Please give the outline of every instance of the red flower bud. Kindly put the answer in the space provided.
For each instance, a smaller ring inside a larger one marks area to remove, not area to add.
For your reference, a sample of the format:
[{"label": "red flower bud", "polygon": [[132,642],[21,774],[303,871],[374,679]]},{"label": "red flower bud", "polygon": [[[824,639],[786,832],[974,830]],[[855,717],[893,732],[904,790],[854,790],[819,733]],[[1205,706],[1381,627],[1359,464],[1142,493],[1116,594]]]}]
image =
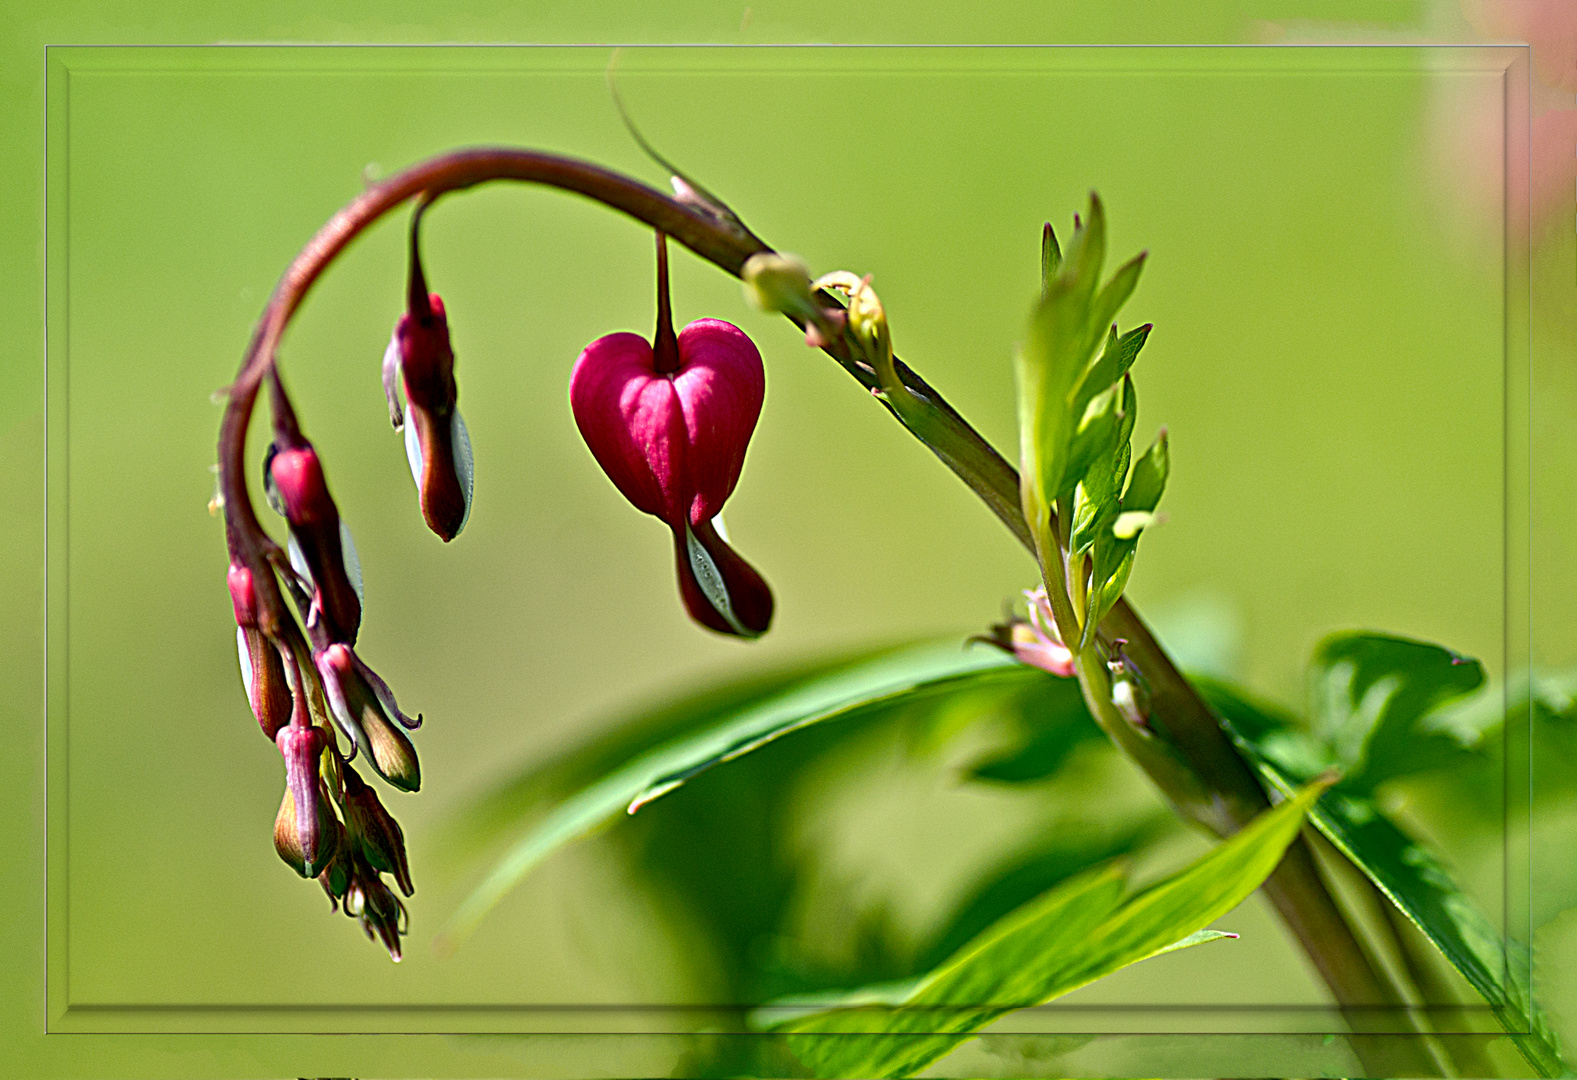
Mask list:
[{"label": "red flower bud", "polygon": [[290,528],[293,557],[298,553],[314,589],[313,609],[322,619],[329,640],[355,643],[361,616],[361,599],[352,575],[359,577],[353,547],[349,544],[315,449],[302,438],[295,445],[277,446],[267,461],[268,476]]},{"label": "red flower bud", "polygon": [[[404,428],[407,457],[418,492],[423,515],[430,529],[447,543],[463,529],[469,516],[473,483],[473,462],[468,432],[456,406],[457,390],[453,372],[454,362],[444,306],[438,294],[424,292],[417,263],[407,310],[398,322],[383,360],[383,383],[395,429]],[[407,403],[402,415],[396,391],[396,373],[403,386]]]},{"label": "red flower bud", "polygon": [[571,375],[570,398],[576,422],[592,454],[619,490],[635,507],[664,521],[673,532],[681,595],[693,618],[714,630],[753,638],[768,629],[773,609],[772,593],[762,577],[723,541],[713,523],[737,482],[764,397],[764,370],[758,350],[741,330],[721,320],[705,319],[690,323],[677,337],[676,362],[660,365],[652,345],[635,333],[615,333],[594,341],[581,354]]},{"label": "red flower bud", "polygon": [[339,823],[332,813],[319,779],[318,760],[325,745],[322,732],[312,727],[287,727],[276,734],[276,744],[284,757],[286,770],[286,789],[275,827],[276,849],[284,860],[305,877],[316,877],[330,861],[338,845]]},{"label": "red flower bud", "polygon": [[241,563],[233,562],[228,570],[228,581],[237,627],[237,649],[242,678],[252,710],[264,732],[272,740],[289,721],[292,709],[292,698],[283,662],[277,649],[258,628],[257,599],[251,571]]}]

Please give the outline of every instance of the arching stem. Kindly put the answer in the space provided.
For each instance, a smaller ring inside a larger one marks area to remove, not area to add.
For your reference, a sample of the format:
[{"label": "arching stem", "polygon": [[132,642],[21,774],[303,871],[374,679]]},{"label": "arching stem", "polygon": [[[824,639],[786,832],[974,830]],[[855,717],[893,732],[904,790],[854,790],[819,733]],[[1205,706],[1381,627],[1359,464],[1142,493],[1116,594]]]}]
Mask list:
[{"label": "arching stem", "polygon": [[[412,198],[421,197],[421,209],[443,194],[502,179],[541,184],[577,193],[620,211],[667,235],[736,278],[750,255],[771,249],[732,215],[706,211],[704,203],[675,199],[641,182],[581,160],[539,151],[474,147],[425,160],[366,190],[326,223],[291,263],[272,293],[229,392],[218,445],[221,491],[230,549],[254,572],[261,629],[278,640],[294,631],[267,560],[278,548],[261,528],[251,503],[244,468],[245,439],[261,380],[272,367],[282,333],[319,276],[365,228]],[[1215,718],[1125,601],[1120,600],[1103,621],[1099,634],[1108,644],[1118,637],[1153,692],[1152,707],[1182,757],[1211,796],[1211,809],[1195,819],[1222,836],[1234,832],[1269,804],[1265,794]],[[1383,974],[1373,967],[1318,873],[1306,842],[1294,843],[1264,889],[1348,1016],[1354,1030],[1412,1034],[1390,1007],[1394,996]],[[1035,543],[1021,511],[1018,472],[920,376],[895,357],[893,372],[923,408],[924,424],[914,423],[887,406],[948,468],[960,477],[1033,555]],[[1418,1039],[1393,1037],[1353,1043],[1373,1075],[1427,1075],[1436,1067]],[[867,389],[880,386],[877,371],[852,353],[847,335],[837,335],[822,347]],[[1167,778],[1151,777],[1165,789]]]}]

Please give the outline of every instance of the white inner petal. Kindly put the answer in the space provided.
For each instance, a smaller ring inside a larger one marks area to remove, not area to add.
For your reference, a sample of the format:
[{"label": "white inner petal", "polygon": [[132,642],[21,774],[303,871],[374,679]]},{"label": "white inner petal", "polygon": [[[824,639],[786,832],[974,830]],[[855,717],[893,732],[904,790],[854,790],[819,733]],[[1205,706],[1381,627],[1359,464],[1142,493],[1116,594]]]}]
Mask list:
[{"label": "white inner petal", "polygon": [[244,629],[237,625],[237,641],[239,662],[244,685],[250,702],[253,695],[254,673]]},{"label": "white inner petal", "polygon": [[412,421],[410,405],[407,404],[403,429],[405,449],[413,480],[420,492],[421,479],[424,467],[420,442],[415,425]]},{"label": "white inner petal", "polygon": [[341,518],[340,525],[340,535],[344,568],[360,603],[365,607],[365,597],[362,570],[357,551],[350,531]]},{"label": "white inner petal", "polygon": [[685,530],[688,557],[697,582],[708,601],[732,628],[742,636],[751,637],[756,636],[745,629],[734,614],[724,580],[709,552],[703,547],[687,524]]},{"label": "white inner petal", "polygon": [[713,518],[711,523],[714,529],[725,543],[731,543],[723,518],[721,511]]},{"label": "white inner petal", "polygon": [[460,413],[456,410],[453,414],[452,423],[452,438],[453,454],[459,481],[462,487],[464,496],[464,513],[457,533],[462,530],[468,521],[472,503],[473,483],[473,454],[467,428]]},{"label": "white inner petal", "polygon": [[287,551],[290,564],[297,574],[306,584],[309,591],[315,590],[316,585],[308,564],[293,532],[287,536]]}]

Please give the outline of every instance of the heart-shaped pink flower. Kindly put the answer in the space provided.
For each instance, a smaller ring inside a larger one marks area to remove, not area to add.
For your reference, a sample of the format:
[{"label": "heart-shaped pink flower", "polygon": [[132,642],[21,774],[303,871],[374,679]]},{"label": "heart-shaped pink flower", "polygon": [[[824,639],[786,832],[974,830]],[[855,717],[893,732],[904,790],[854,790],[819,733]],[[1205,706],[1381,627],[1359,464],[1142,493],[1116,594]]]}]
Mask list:
[{"label": "heart-shaped pink flower", "polygon": [[719,632],[755,637],[767,630],[773,610],[772,592],[761,576],[723,540],[714,522],[736,485],[764,397],[764,371],[759,351],[740,329],[722,320],[704,319],[689,323],[674,339],[659,343],[659,352],[678,354],[665,362],[646,339],[629,331],[607,335],[591,343],[579,356],[570,379],[570,399],[576,422],[595,458],[625,497],[639,509],[664,521],[672,529],[682,598],[694,619]]}]

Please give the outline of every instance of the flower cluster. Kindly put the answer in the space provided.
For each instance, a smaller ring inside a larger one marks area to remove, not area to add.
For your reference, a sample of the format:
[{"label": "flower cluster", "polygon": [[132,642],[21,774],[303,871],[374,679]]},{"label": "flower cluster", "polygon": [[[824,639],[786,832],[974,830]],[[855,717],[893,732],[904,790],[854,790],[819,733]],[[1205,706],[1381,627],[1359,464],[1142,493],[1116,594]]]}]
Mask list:
[{"label": "flower cluster", "polygon": [[[382,876],[387,874],[407,897],[413,893],[402,830],[351,764],[360,755],[377,775],[399,791],[414,792],[420,787],[420,765],[407,733],[422,723],[401,710],[391,689],[355,651],[365,600],[359,557],[333,498],[318,451],[306,437],[276,370],[269,371],[274,436],[263,463],[264,494],[288,527],[284,551],[263,536],[249,559],[235,518],[228,518],[231,558],[228,574],[242,676],[253,714],[284,760],[285,788],[274,828],[275,851],[301,876],[318,880],[334,906],[354,918],[398,960],[407,920],[406,908]],[[407,451],[426,524],[446,542],[458,534],[468,516],[472,491],[470,442],[456,406],[454,363],[442,300],[425,289],[414,225],[408,302],[384,359],[384,382],[396,427],[405,427]],[[282,605],[285,593],[295,601],[300,623]],[[404,390],[405,407],[399,407],[396,383]]]},{"label": "flower cluster", "polygon": [[[283,550],[249,517],[227,506],[228,574],[243,681],[254,716],[283,759],[286,780],[273,834],[277,852],[300,876],[317,879],[332,901],[399,960],[408,912],[384,875],[407,897],[414,893],[401,829],[351,763],[359,757],[392,788],[413,793],[420,787],[420,765],[408,733],[422,724],[401,710],[391,689],[355,651],[366,604],[360,562],[330,489],[318,449],[306,438],[276,367],[267,368],[274,435],[263,462],[264,495],[288,529]],[[659,321],[654,343],[629,333],[601,337],[581,354],[570,380],[570,395],[576,422],[599,463],[634,506],[661,519],[672,531],[682,599],[693,618],[711,629],[748,638],[763,634],[772,619],[773,595],[763,579],[727,542],[719,516],[739,477],[765,392],[760,352],[738,328],[719,320],[699,319],[675,336],[668,313],[666,247],[659,233]],[[473,489],[472,445],[460,414],[446,308],[427,286],[417,241],[425,199],[413,216],[406,304],[383,357],[382,380],[393,424],[404,431],[405,448],[426,525],[445,542],[455,539],[469,519]]]}]

